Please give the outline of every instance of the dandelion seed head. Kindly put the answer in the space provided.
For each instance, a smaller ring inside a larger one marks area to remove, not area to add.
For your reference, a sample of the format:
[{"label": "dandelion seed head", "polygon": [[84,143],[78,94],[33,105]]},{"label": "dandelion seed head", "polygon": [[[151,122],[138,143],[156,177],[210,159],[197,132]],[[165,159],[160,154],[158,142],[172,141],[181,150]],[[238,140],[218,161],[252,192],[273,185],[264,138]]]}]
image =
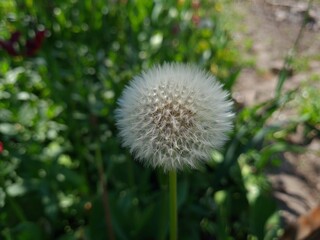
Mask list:
[{"label": "dandelion seed head", "polygon": [[137,159],[146,165],[150,165],[155,168],[162,167],[164,171],[179,170],[186,168],[197,168],[209,159],[213,149],[219,149],[227,138],[227,133],[232,127],[232,102],[228,100],[228,93],[222,89],[221,84],[217,82],[213,76],[191,65],[174,63],[156,66],[134,78],[125,89],[118,102],[119,106],[116,112],[116,119],[122,141],[124,147],[128,147]]}]

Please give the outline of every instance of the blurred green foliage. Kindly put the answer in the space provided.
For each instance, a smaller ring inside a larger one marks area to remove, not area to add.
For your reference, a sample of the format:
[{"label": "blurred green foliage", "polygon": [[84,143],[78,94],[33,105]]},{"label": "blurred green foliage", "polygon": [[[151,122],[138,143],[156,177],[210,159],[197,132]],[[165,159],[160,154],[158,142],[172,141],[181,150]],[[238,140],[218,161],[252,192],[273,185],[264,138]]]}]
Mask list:
[{"label": "blurred green foliage", "polygon": [[310,80],[305,83],[300,92],[299,98],[297,99],[299,103],[300,113],[304,116],[311,127],[313,126],[318,127],[318,132],[319,130],[320,118],[319,112],[320,114],[319,88],[313,86],[318,86],[320,83],[320,76],[318,75],[314,75]]},{"label": "blurred green foliage", "polygon": [[[120,147],[113,115],[117,99],[125,85],[134,75],[151,66],[165,61],[192,62],[214,73],[227,89],[231,91],[240,69],[229,35],[218,20],[224,6],[219,1],[207,0],[200,3],[187,1],[124,1],[80,0],[60,1],[7,0],[0,2],[0,40],[9,40],[15,32],[21,33],[19,39],[13,43],[14,55],[2,48],[0,67],[0,140],[4,146],[0,156],[0,239],[52,239],[108,239],[105,221],[101,187],[101,176],[107,181],[113,227],[117,239],[166,239],[168,231],[167,177],[162,172],[144,168],[133,160],[129,153]],[[288,96],[281,97],[251,108],[240,109],[230,141],[222,152],[214,152],[211,163],[200,171],[184,172],[178,174],[179,239],[273,239],[279,227],[275,204],[270,194],[270,188],[263,171],[274,154],[288,148],[284,140],[278,140],[277,144],[269,145],[274,132],[281,131],[279,126],[267,127],[266,122]],[[28,43],[44,30],[46,37],[33,56],[27,56],[25,51],[34,46]]]}]

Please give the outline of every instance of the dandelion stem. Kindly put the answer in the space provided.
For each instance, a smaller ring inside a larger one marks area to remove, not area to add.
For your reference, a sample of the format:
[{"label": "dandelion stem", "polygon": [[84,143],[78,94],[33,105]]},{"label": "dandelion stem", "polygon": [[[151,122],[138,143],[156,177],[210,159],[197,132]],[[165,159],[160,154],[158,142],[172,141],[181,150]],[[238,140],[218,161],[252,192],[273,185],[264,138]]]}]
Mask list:
[{"label": "dandelion stem", "polygon": [[177,208],[177,175],[175,170],[171,170],[169,173],[169,199],[170,219],[170,240],[177,240],[178,236],[178,227]]}]

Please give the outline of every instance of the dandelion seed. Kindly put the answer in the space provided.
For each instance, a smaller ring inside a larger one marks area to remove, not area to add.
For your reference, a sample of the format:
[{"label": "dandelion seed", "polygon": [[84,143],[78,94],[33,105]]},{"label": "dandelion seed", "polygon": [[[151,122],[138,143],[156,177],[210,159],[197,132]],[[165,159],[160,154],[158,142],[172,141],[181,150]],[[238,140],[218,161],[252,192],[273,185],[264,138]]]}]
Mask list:
[{"label": "dandelion seed", "polygon": [[145,164],[154,167],[162,167],[164,171],[179,170],[186,168],[197,168],[209,159],[213,149],[219,149],[224,143],[227,138],[227,133],[232,127],[232,102],[228,100],[228,93],[222,89],[221,84],[216,81],[214,77],[192,65],[173,63],[154,67],[133,79],[125,89],[118,102],[119,106],[116,112],[117,123],[124,148],[128,147],[138,160]]}]

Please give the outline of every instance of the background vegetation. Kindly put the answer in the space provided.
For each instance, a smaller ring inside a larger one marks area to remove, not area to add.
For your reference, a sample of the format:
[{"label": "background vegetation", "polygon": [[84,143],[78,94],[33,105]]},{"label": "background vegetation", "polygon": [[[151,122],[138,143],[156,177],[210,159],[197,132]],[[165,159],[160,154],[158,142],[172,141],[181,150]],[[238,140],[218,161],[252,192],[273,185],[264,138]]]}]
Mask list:
[{"label": "background vegetation", "polygon": [[[168,231],[167,178],[162,172],[144,168],[132,159],[127,150],[121,148],[114,120],[116,101],[125,85],[134,75],[151,66],[165,61],[192,62],[212,72],[231,91],[241,67],[240,57],[234,49],[229,34],[220,22],[220,16],[223,12],[223,3],[213,0],[199,1],[122,1],[84,0],[59,1],[7,0],[0,3],[0,238],[8,240],[66,239],[110,239],[106,225],[106,207],[108,199],[113,229],[116,239],[166,239]],[[250,108],[235,107],[237,114],[234,131],[223,151],[213,153],[210,163],[199,171],[182,172],[178,174],[179,239],[272,239],[279,234],[279,224],[276,206],[264,173],[265,169],[270,163],[279,164],[279,159],[273,154],[293,148],[285,142],[286,133],[294,130],[297,122],[306,121],[312,127],[320,119],[312,112],[320,107],[317,102],[301,107],[305,117],[294,122],[287,128],[265,124],[273,113],[295,94],[291,92]],[[309,89],[310,96],[316,93]]]}]

